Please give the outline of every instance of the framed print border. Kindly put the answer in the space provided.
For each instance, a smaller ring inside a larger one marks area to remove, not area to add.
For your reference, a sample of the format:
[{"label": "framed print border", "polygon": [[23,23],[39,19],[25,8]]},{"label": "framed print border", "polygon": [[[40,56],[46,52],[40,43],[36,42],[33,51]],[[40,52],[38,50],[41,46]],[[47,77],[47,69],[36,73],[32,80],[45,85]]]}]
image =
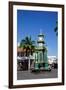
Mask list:
[{"label": "framed print border", "polygon": [[[31,87],[35,87],[48,86],[53,86],[60,85],[64,85],[64,5],[56,4],[49,4],[39,3],[35,3],[21,2],[14,2],[10,1],[9,4],[9,88],[22,88]],[[45,7],[50,7],[61,8],[62,10],[62,31],[63,29],[62,34],[62,82],[49,83],[45,83],[39,84],[41,83],[33,84],[19,85],[13,85],[13,5],[20,5],[21,7],[21,5],[25,6],[23,5],[28,6],[32,6]]]}]

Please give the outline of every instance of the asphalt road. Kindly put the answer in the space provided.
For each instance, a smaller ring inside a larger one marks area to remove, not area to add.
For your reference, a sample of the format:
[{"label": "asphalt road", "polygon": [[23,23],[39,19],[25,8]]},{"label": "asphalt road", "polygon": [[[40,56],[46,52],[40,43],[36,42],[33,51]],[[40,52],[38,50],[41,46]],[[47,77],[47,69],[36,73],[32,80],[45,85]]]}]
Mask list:
[{"label": "asphalt road", "polygon": [[57,78],[58,69],[57,71],[57,69],[53,69],[50,71],[45,71],[37,73],[32,73],[29,71],[17,71],[17,80],[21,80],[30,79],[40,79],[44,78],[42,79],[47,78]]}]

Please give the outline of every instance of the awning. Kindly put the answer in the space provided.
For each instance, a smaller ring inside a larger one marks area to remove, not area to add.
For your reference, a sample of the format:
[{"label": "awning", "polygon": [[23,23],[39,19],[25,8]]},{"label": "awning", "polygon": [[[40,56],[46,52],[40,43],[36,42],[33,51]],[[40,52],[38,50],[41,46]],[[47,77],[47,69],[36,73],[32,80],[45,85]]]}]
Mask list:
[{"label": "awning", "polygon": [[30,59],[30,60],[35,58],[33,56],[27,57],[23,56],[25,57],[19,57],[18,55],[17,60],[25,60]]}]

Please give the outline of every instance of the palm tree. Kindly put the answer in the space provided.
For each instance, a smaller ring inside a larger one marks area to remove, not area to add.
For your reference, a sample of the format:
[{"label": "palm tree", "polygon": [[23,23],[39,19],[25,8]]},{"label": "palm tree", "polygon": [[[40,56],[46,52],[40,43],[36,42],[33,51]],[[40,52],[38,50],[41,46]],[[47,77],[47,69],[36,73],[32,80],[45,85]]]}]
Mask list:
[{"label": "palm tree", "polygon": [[35,48],[35,41],[32,41],[31,37],[27,37],[29,36],[25,37],[25,39],[21,40],[20,47],[21,47],[26,50],[26,56],[30,54],[32,55]]},{"label": "palm tree", "polygon": [[56,36],[58,36],[58,21],[56,21],[56,27],[54,29],[55,33],[56,31]]}]

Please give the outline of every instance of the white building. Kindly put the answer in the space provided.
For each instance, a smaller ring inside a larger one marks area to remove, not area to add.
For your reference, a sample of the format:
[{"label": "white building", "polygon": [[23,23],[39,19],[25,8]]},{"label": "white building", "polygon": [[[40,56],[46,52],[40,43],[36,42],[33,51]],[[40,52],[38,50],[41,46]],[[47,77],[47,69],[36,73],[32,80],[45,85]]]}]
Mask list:
[{"label": "white building", "polygon": [[48,56],[48,62],[49,64],[56,63],[57,63],[57,57],[55,56]]}]

